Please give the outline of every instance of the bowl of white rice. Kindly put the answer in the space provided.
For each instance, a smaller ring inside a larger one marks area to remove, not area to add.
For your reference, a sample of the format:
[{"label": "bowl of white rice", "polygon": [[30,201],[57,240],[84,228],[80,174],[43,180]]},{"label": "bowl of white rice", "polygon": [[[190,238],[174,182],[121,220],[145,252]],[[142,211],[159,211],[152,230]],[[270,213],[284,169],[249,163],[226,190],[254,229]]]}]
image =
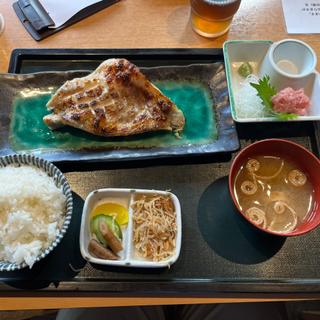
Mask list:
[{"label": "bowl of white rice", "polygon": [[56,247],[63,237],[67,230],[71,220],[73,205],[71,189],[66,179],[60,170],[51,163],[43,159],[27,154],[0,156],[0,271],[11,271],[21,269],[25,267],[31,268],[35,263],[46,256]]}]

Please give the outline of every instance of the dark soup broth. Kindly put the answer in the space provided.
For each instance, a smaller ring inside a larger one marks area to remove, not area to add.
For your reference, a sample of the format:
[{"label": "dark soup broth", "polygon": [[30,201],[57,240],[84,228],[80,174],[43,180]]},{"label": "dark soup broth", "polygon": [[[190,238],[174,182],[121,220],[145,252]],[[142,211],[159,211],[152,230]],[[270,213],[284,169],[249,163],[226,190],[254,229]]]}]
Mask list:
[{"label": "dark soup broth", "polygon": [[314,190],[309,177],[295,162],[282,156],[257,156],[250,158],[242,165],[235,178],[234,193],[237,201],[242,211],[253,223],[263,228],[273,232],[284,233],[288,233],[294,230],[307,219],[308,215],[312,210],[314,206]]}]

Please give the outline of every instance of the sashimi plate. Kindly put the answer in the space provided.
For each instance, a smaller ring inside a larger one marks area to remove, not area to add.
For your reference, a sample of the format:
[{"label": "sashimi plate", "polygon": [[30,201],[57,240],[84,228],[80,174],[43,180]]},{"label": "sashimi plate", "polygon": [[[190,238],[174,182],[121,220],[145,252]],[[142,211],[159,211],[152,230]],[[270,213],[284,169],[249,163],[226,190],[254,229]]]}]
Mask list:
[{"label": "sashimi plate", "polygon": [[[251,65],[253,70],[252,74],[256,76],[260,75],[260,69],[263,61],[268,52],[269,49],[273,42],[266,40],[232,40],[224,42],[224,56],[226,69],[226,73],[229,90],[230,103],[232,116],[235,121],[244,123],[255,122],[266,122],[281,121],[276,117],[269,115],[266,113],[263,115],[255,116],[253,111],[250,116],[246,115],[241,108],[241,105],[249,104],[245,99],[241,87],[244,80],[238,73],[238,70],[242,63],[247,62]],[[320,77],[318,72],[316,72],[310,76],[310,80],[304,90],[311,102],[310,109],[306,115],[296,117],[286,121],[311,121],[320,120]]]}]

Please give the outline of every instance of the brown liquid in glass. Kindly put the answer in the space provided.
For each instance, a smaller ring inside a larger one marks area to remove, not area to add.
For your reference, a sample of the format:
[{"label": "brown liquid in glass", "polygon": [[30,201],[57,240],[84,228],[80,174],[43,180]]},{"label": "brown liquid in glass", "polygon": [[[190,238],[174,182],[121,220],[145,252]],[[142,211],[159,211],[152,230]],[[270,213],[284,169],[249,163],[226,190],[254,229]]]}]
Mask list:
[{"label": "brown liquid in glass", "polygon": [[191,15],[192,25],[195,31],[200,34],[204,36],[211,37],[218,36],[224,33],[229,29],[233,16],[237,11],[240,5],[241,0],[202,0],[191,0]]}]

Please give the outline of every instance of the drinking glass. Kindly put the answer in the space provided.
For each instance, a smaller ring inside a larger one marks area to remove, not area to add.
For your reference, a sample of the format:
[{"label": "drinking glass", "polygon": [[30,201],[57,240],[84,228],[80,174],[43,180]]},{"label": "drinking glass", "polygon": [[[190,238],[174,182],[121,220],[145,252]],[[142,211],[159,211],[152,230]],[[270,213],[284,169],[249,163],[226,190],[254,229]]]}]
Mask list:
[{"label": "drinking glass", "polygon": [[191,21],[194,31],[203,36],[211,38],[217,37],[225,33],[229,30],[234,14],[238,11],[241,1],[242,0],[191,0]]}]

